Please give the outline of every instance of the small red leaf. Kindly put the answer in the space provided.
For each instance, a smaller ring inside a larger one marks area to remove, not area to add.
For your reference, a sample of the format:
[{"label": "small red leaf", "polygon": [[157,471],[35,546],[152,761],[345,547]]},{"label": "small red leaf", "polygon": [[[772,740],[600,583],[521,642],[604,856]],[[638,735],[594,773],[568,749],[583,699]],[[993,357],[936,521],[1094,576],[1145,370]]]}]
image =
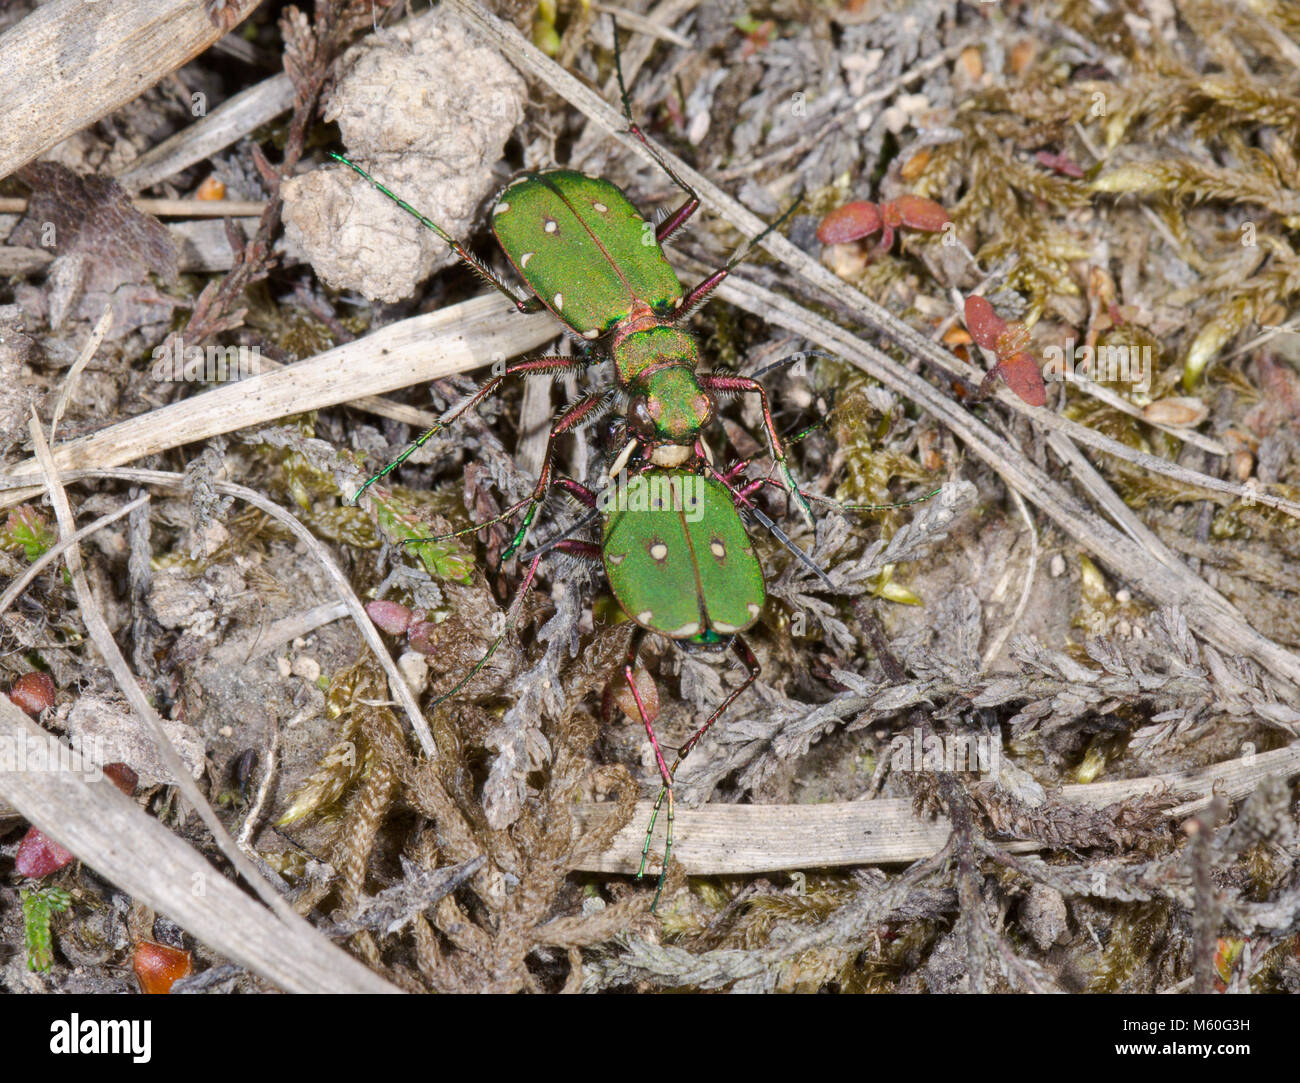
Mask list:
[{"label": "small red leaf", "polygon": [[1083,168],[1063,153],[1054,153],[1046,151],[1038,151],[1035,156],[1038,162],[1057,173],[1074,178],[1081,178],[1085,175]]},{"label": "small red leaf", "polygon": [[1038,407],[1045,406],[1046,402],[1045,384],[1037,363],[1028,352],[1021,352],[1001,361],[992,371],[1000,376],[1011,390],[1027,404]]},{"label": "small red leaf", "polygon": [[117,787],[121,792],[130,797],[134,794],[138,781],[138,775],[128,764],[118,762],[108,764],[103,767],[103,772]]},{"label": "small red leaf", "polygon": [[35,878],[40,878],[62,869],[75,860],[74,855],[58,844],[44,835],[39,829],[32,826],[20,842],[15,861],[15,869],[20,875]]},{"label": "small red leaf", "polygon": [[848,203],[827,215],[818,228],[817,237],[824,244],[848,243],[874,233],[882,227],[881,212],[875,203],[857,201]]},{"label": "small red leaf", "polygon": [[152,941],[141,941],[136,947],[133,958],[133,969],[143,992],[147,994],[165,994],[170,992],[172,985],[192,972],[191,953]]},{"label": "small red leaf", "polygon": [[375,600],[367,603],[365,607],[367,613],[378,628],[388,634],[399,635],[406,632],[412,620],[412,611],[406,606],[391,601]]},{"label": "small red leaf", "polygon": [[938,202],[911,194],[903,194],[891,203],[900,223],[911,228],[932,232],[940,231],[950,220],[946,211]]},{"label": "small red leaf", "polygon": [[996,350],[998,336],[1006,330],[1006,323],[995,312],[990,302],[978,294],[966,297],[964,308],[966,326],[975,342],[985,349]]},{"label": "small red leaf", "polygon": [[408,630],[408,643],[412,650],[427,656],[433,656],[437,651],[437,622],[423,620],[412,620]]},{"label": "small red leaf", "polygon": [[34,671],[23,675],[15,682],[8,697],[21,709],[33,717],[37,716],[44,710],[55,703],[55,686],[51,677],[44,672]]}]

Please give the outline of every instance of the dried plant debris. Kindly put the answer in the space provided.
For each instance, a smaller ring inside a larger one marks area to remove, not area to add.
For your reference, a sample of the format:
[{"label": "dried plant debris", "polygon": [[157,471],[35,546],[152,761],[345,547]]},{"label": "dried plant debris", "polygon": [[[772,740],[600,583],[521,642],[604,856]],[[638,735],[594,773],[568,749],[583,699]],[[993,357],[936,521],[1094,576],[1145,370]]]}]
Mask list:
[{"label": "dried plant debris", "polygon": [[[599,515],[553,485],[524,539],[516,538],[555,411],[587,399],[600,407],[556,442],[550,470],[600,491],[630,432],[604,341],[572,340],[539,352],[578,362],[503,386],[355,499],[366,478],[422,431],[515,357],[388,396],[248,426],[148,464],[185,477],[81,544],[93,593],[183,759],[241,842],[286,880],[299,912],[392,983],[408,991],[1300,992],[1300,836],[1294,775],[1261,769],[1241,799],[1148,784],[1122,799],[1079,800],[1074,789],[1280,755],[1300,739],[1300,691],[1247,657],[1229,655],[1189,631],[1190,602],[1156,607],[1055,531],[935,420],[833,356],[714,300],[689,315],[704,371],[758,377],[815,524],[783,492],[757,395],[720,395],[704,437],[716,467],[744,495],[741,522],[766,579],[763,606],[744,636],[759,671],[677,771],[675,806],[884,801],[946,826],[944,849],[911,866],[688,877],[674,861],[655,913],[653,882],[573,870],[579,856],[608,847],[661,789],[660,771],[622,674],[633,629],[611,591]],[[1285,4],[1113,3],[821,5],[800,0],[744,11],[680,4],[660,38],[619,17],[631,107],[646,133],[771,220],[802,196],[781,232],[910,325],[983,370],[982,345],[1043,377],[1047,408],[1139,451],[1246,486],[1240,499],[1103,454],[1091,461],[1136,518],[1121,524],[1143,546],[1154,536],[1282,649],[1300,651],[1300,531],[1251,493],[1300,499],[1300,65],[1300,22]],[[173,231],[135,207],[111,176],[191,122],[194,95],[225,104],[267,73],[212,51],[3,184],[27,209],[1,216],[0,287],[0,461],[21,461],[32,407],[47,421],[90,326],[112,305],[111,339],[76,378],[57,435],[67,439],[203,390],[152,376],[156,348],[237,343],[284,364],[471,297],[484,287],[439,236],[325,151],[343,153],[524,294],[518,274],[492,241],[493,199],[517,173],[567,167],[618,184],[647,223],[663,223],[684,198],[662,171],[627,152],[443,5],[428,13],[373,0],[324,0],[310,10],[252,11],[233,46],[290,75],[293,108],[140,195],[198,200],[210,175],[232,196],[267,201],[256,231],[223,231],[222,274],[180,275]],[[0,608],[0,693],[36,672],[55,689],[40,724],[140,775],[137,802],[207,854],[215,852],[88,642],[70,585],[53,562]],[[130,902],[71,860],[35,883],[0,882],[5,988],[121,989],[135,933]],[[648,635],[633,675],[668,760],[749,676],[731,653],[689,652]],[[513,5],[525,34],[591,87],[615,86],[612,25],[597,5]],[[922,367],[918,372],[996,429],[1090,515],[1099,509],[1039,426]],[[50,511],[35,497],[0,512],[0,596],[59,540]],[[378,629],[435,740],[436,755],[419,747],[398,686],[340,605],[340,574]],[[720,267],[737,248],[730,225],[702,211],[666,247]],[[195,973],[172,991],[255,990],[260,980],[194,944]],[[852,318],[754,254],[738,269],[848,325]],[[122,482],[69,483],[80,526],[132,499]],[[292,512],[318,545],[222,490],[232,480]],[[579,803],[611,806],[592,837],[579,838]],[[0,804],[3,845],[13,852],[29,826]],[[543,299],[563,313],[586,282]],[[213,1],[208,16],[233,26],[237,6]]]},{"label": "dried plant debris", "polygon": [[31,189],[26,214],[10,234],[7,243],[50,250],[56,257],[48,272],[52,285],[43,315],[55,330],[68,320],[96,319],[110,300],[115,308],[115,326],[109,333],[119,337],[147,323],[159,324],[170,320],[173,302],[161,293],[147,288],[147,274],[155,274],[167,284],[176,279],[178,254],[171,235],[157,219],[133,209],[126,192],[113,180],[96,175],[78,176],[60,164],[39,161],[23,168],[17,176]]},{"label": "dried plant debris", "polygon": [[[484,199],[500,184],[491,169],[522,116],[525,90],[522,79],[496,52],[478,42],[454,16],[441,9],[384,34],[369,36],[342,56],[322,119],[338,123],[348,157],[454,237],[467,236],[476,227]],[[336,289],[358,290],[368,298],[390,301],[404,300],[435,270],[455,263],[456,256],[429,230],[346,167],[337,165],[293,179],[284,188],[286,233],[293,250],[304,253],[322,280]]]},{"label": "dried plant debris", "polygon": [[26,332],[27,320],[19,305],[2,305],[0,309],[0,460],[6,459],[11,449],[24,437],[25,423],[39,397],[31,378],[31,366],[40,359],[42,352],[38,339]]}]

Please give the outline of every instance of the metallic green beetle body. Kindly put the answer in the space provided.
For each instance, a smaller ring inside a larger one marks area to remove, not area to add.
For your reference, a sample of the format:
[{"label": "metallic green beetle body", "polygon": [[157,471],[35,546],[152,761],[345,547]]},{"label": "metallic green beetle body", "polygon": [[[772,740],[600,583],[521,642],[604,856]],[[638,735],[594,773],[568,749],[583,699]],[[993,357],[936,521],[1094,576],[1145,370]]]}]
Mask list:
[{"label": "metallic green beetle body", "polygon": [[637,475],[605,497],[602,556],[613,594],[634,622],[648,630],[697,648],[720,649],[758,620],[766,600],[762,569],[727,487],[703,474],[682,470],[652,470]]},{"label": "metallic green beetle body", "polygon": [[[332,154],[440,236],[466,265],[526,313],[546,307],[575,334],[591,341],[602,339],[614,366],[616,387],[591,391],[565,410],[551,428],[533,494],[475,530],[528,510],[501,560],[516,553],[553,481],[552,450],[556,439],[616,407],[625,438],[607,474],[611,479],[628,469],[632,479],[608,486],[599,496],[570,478],[564,487],[591,507],[614,495],[615,507],[604,506],[601,549],[570,539],[556,539],[557,548],[603,562],[614,595],[635,624],[621,672],[651,743],[663,784],[655,810],[667,799],[668,830],[655,904],[663,887],[672,846],[673,780],[633,676],[642,637],[653,631],[688,649],[731,650],[747,673],[678,752],[678,763],[759,675],[758,661],[740,634],[757,622],[767,600],[763,574],[736,505],[743,497],[713,471],[711,455],[700,431],[715,417],[715,394],[758,394],[770,448],[785,487],[812,526],[812,511],[790,472],[765,391],[756,379],[723,372],[703,372],[696,339],[681,326],[743,258],[743,251],[685,292],[661,245],[695,213],[701,202],[634,124],[624,90],[623,100],[630,130],[688,198],[657,226],[643,218],[617,185],[569,169],[527,173],[508,184],[492,209],[492,229],[503,251],[532,294],[523,299],[467,247],[345,158]],[[361,493],[513,375],[580,375],[593,358],[552,355],[520,361],[497,373],[362,486]],[[502,642],[499,636],[471,673],[438,701],[456,694]],[[519,596],[521,603],[536,570],[540,552],[532,560]],[[780,226],[793,207],[753,242]],[[650,832],[641,855],[644,873]]]}]

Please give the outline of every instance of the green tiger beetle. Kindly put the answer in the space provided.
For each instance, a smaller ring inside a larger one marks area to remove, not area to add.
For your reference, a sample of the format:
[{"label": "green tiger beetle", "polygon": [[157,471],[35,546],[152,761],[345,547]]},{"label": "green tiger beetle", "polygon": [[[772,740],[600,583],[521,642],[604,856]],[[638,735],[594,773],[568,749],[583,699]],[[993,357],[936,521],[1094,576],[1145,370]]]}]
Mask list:
[{"label": "green tiger beetle", "polygon": [[[349,160],[329,152],[439,236],[479,276],[510,299],[522,314],[549,309],[572,333],[589,342],[603,339],[614,364],[616,386],[595,391],[567,408],[551,426],[534,492],[479,529],[507,519],[527,506],[527,513],[502,558],[507,559],[520,548],[553,478],[552,454],[556,439],[623,403],[629,439],[610,472],[616,475],[635,453],[664,468],[679,467],[689,459],[700,432],[715,417],[717,394],[748,393],[759,395],[772,457],[810,528],[814,524],[811,509],[792,476],[764,387],[755,379],[724,372],[699,372],[700,356],[694,337],[680,326],[763,238],[781,225],[798,206],[797,202],[721,268],[685,292],[661,245],[700,208],[699,197],[670,167],[634,121],[623,79],[615,26],[616,69],[628,128],[687,198],[657,226],[644,219],[621,190],[605,179],[563,169],[524,173],[506,187],[492,209],[492,229],[506,257],[526,283],[531,295],[523,299],[465,246]],[[360,488],[357,497],[441,431],[493,393],[510,376],[581,374],[591,363],[588,357],[542,356],[510,365],[444,416]]]},{"label": "green tiger beetle", "polygon": [[[758,660],[741,635],[758,621],[767,600],[763,572],[738,509],[754,517],[830,587],[830,579],[748,497],[767,484],[793,497],[807,523],[814,525],[808,497],[795,483],[765,389],[756,379],[725,372],[701,372],[698,345],[681,325],[760,240],[790,216],[797,203],[723,266],[688,291],[683,289],[661,246],[701,205],[696,193],[674,172],[634,122],[619,60],[616,27],[615,57],[622,102],[630,131],[687,197],[658,227],[643,218],[622,191],[608,180],[565,169],[526,173],[508,184],[492,209],[492,228],[504,253],[532,292],[524,299],[467,248],[352,162],[332,154],[443,239],[462,261],[527,314],[547,308],[574,334],[589,342],[605,339],[614,364],[616,386],[589,393],[563,411],[549,432],[537,483],[530,495],[490,520],[455,533],[474,533],[528,509],[501,560],[509,559],[523,544],[539,506],[555,485],[592,510],[575,527],[532,552],[503,630],[469,674],[430,706],[452,698],[480,671],[517,621],[543,555],[553,549],[602,564],[615,598],[634,624],[621,669],[654,752],[662,783],[645,841],[638,878],[644,875],[655,819],[667,800],[667,830],[663,863],[652,909],[657,905],[671,857],[675,808],[673,781],[679,763],[760,673]],[[659,634],[688,651],[733,652],[747,675],[680,749],[670,769],[633,676],[645,634]],[[715,416],[717,394],[758,394],[773,464],[781,477],[735,483],[748,461],[719,473],[700,432]],[[610,483],[599,493],[553,471],[552,458],[556,439],[617,409],[625,440],[607,474]],[[401,464],[414,451],[492,394],[510,376],[581,374],[592,361],[588,357],[542,356],[513,364],[488,380],[363,485],[356,496]],[[600,546],[568,536],[601,519]],[[914,500],[892,505],[836,505],[843,510],[876,510],[919,502]]]}]

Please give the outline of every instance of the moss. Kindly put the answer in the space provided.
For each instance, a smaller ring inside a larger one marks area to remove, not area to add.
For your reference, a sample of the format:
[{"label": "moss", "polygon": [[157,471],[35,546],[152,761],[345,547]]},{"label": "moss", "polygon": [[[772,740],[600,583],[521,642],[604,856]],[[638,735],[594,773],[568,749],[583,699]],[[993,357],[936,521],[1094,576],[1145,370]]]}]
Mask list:
[{"label": "moss", "polygon": [[1103,953],[1091,977],[1088,991],[1102,993],[1137,992],[1154,992],[1152,976],[1156,968],[1156,956],[1168,949],[1172,914],[1169,904],[1162,901],[1133,904],[1116,912]]}]

